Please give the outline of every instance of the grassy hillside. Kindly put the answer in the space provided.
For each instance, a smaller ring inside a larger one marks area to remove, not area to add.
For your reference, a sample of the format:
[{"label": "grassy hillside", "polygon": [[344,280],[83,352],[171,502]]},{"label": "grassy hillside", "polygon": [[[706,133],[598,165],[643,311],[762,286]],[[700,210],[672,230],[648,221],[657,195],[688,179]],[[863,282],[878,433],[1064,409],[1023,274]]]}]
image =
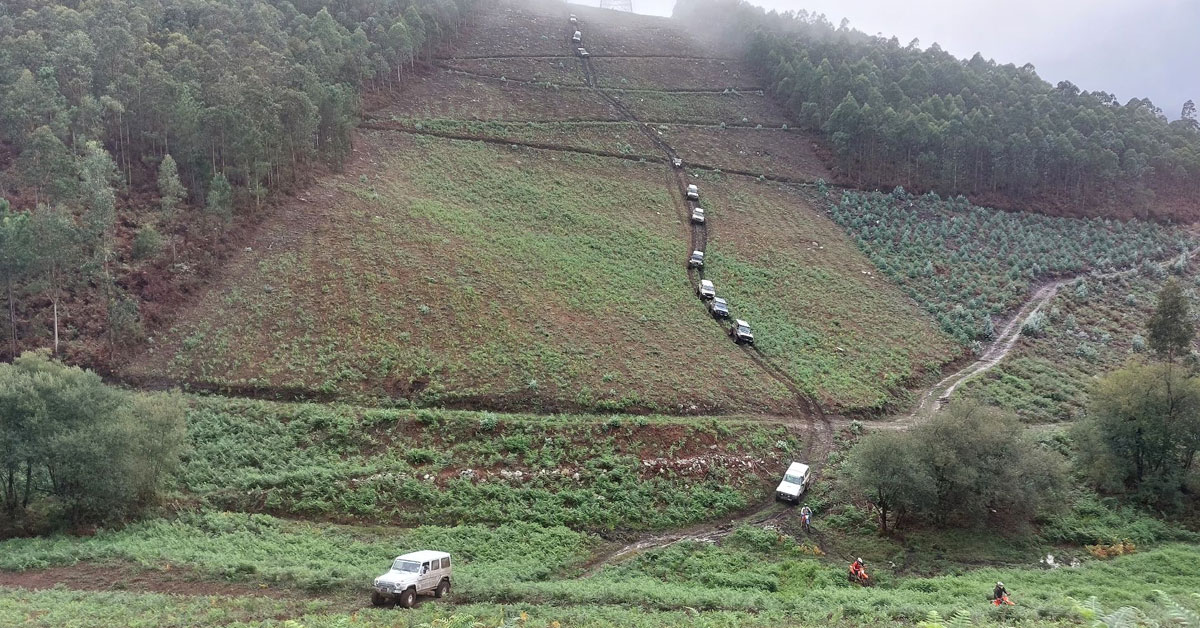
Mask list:
[{"label": "grassy hillside", "polygon": [[158,349],[130,372],[148,374],[164,369],[174,378],[201,383],[414,398],[427,403],[457,403],[497,407],[698,410],[769,408],[785,397],[781,388],[751,371],[748,358],[711,327],[685,280],[686,232],[672,210],[658,171],[640,164],[575,155],[516,151],[488,145],[382,133],[370,140],[376,152],[357,174],[328,179],[286,227],[265,234]]},{"label": "grassy hillside", "polygon": [[[566,153],[548,153],[384,132],[369,135],[368,153],[349,174],[329,179],[275,229],[266,230],[225,276],[129,374],[142,378],[164,373],[176,380],[214,386],[370,397],[404,397],[428,403],[517,408],[723,412],[787,408],[787,391],[754,369],[747,355],[727,341],[695,299],[682,268],[690,239],[664,183],[662,167]],[[875,407],[890,400],[895,386],[952,355],[924,316],[897,291],[860,271],[869,265],[827,220],[804,210],[795,195],[731,178],[706,184],[714,203],[714,278],[723,278],[724,233],[753,245],[752,261],[726,294],[763,326],[766,352],[802,365],[788,371],[834,407]],[[827,301],[839,308],[847,330],[894,329],[888,342],[829,333],[786,347],[792,329],[829,330]],[[841,269],[785,274],[808,278],[780,290],[764,272],[785,272],[768,260]],[[835,375],[830,364],[811,376],[804,364],[835,361],[854,366],[854,372]],[[825,276],[840,276],[840,290],[818,296]],[[826,248],[818,253],[799,253],[815,235]],[[876,304],[871,311],[850,307],[863,299]],[[859,344],[867,348],[868,360],[857,361]]]}]

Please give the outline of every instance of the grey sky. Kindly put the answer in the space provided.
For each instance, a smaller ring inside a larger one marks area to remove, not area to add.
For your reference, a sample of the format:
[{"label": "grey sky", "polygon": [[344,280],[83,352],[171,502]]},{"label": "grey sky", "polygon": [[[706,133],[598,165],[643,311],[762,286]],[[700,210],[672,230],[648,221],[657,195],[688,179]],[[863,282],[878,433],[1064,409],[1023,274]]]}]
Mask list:
[{"label": "grey sky", "polygon": [[[1087,90],[1113,92],[1122,103],[1134,97],[1148,97],[1171,118],[1176,118],[1185,99],[1200,100],[1200,0],[750,0],[755,4],[776,10],[804,9],[823,13],[836,25],[845,16],[854,28],[872,34],[895,35],[905,44],[917,37],[925,48],[935,42],[958,57],[969,57],[977,51],[1001,63],[1033,63],[1042,77],[1053,83],[1066,79]],[[635,12],[670,16],[675,0],[633,0]],[[598,0],[583,0],[581,4],[598,4]]]}]

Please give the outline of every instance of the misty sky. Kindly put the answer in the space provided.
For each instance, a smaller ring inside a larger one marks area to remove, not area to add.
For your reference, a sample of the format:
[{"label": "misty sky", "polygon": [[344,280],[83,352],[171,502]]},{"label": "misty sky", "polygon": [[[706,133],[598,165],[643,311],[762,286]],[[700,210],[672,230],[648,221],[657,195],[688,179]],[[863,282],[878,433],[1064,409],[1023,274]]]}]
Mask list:
[{"label": "misty sky", "polygon": [[[853,28],[872,34],[896,35],[904,45],[918,37],[925,48],[935,42],[958,57],[969,57],[977,51],[1001,63],[1033,63],[1042,77],[1053,83],[1068,79],[1083,89],[1113,92],[1123,104],[1133,97],[1148,97],[1172,119],[1177,118],[1183,102],[1188,99],[1200,100],[1200,0],[751,0],[754,4],[777,10],[805,9],[825,14],[834,25],[848,17]],[[635,12],[670,16],[675,0],[633,0]],[[599,0],[581,0],[581,4],[597,5]]]}]

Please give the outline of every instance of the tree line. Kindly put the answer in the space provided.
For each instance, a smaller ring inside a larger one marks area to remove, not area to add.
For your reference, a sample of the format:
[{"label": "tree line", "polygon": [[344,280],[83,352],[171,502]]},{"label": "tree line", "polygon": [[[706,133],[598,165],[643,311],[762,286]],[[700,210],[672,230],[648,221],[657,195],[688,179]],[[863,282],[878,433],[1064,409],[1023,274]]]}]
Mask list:
[{"label": "tree line", "polygon": [[1149,99],[1133,98],[1122,105],[1112,93],[1083,91],[1068,81],[1052,85],[1039,77],[1033,65],[999,64],[978,54],[967,60],[958,59],[935,44],[924,50],[916,40],[904,46],[895,38],[871,36],[850,28],[845,20],[837,28],[821,15],[805,12],[768,13],[741,0],[679,0],[675,14],[702,29],[719,29],[720,36],[744,45],[747,60],[769,79],[768,88],[804,128],[824,133],[832,147],[842,174],[857,185],[935,190],[944,195],[966,194],[1018,207],[1033,204],[1063,212],[1092,215],[1200,215],[1194,196],[1200,191],[1200,126],[1193,101],[1185,103],[1178,120],[1170,121]]},{"label": "tree line", "polygon": [[418,62],[463,25],[463,14],[476,0],[86,0],[14,0],[0,4],[0,194],[11,202],[1,210],[0,283],[6,298],[5,337],[0,356],[15,356],[31,315],[54,319],[52,336],[59,338],[60,301],[84,291],[94,294],[112,347],[123,329],[137,335],[139,299],[126,278],[126,263],[169,251],[175,264],[178,244],[223,232],[239,207],[258,207],[272,190],[289,188],[317,163],[337,167],[348,157],[363,91],[398,87]]}]

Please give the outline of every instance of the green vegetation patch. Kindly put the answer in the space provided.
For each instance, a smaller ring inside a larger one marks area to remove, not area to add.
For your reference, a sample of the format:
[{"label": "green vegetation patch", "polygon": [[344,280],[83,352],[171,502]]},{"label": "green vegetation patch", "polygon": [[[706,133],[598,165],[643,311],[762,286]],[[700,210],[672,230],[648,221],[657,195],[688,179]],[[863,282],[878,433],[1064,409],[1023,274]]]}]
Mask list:
[{"label": "green vegetation patch", "polygon": [[700,184],[703,204],[710,213],[705,277],[714,280],[719,295],[727,298],[734,315],[752,323],[758,349],[826,405],[848,410],[880,409],[905,397],[904,389],[957,356],[959,351],[920,308],[879,273],[837,226],[812,209],[801,194],[777,184],[755,182],[744,178],[709,174]]},{"label": "green vegetation patch", "polygon": [[1031,286],[1053,278],[1087,272],[1121,270],[1178,253],[1188,238],[1182,231],[1147,222],[1059,218],[1024,212],[1004,212],[970,205],[963,197],[943,201],[933,193],[917,197],[898,189],[890,194],[844,191],[829,210],[833,219],[847,229],[874,264],[938,318],[944,330],[965,343],[994,336],[994,317],[1014,309],[1029,294]]},{"label": "green vegetation patch", "polygon": [[663,184],[662,170],[634,162],[389,133],[373,136],[361,171],[328,179],[307,204],[299,204],[234,262],[226,281],[213,287],[150,355],[133,366],[131,372],[217,386],[290,389],[342,396],[409,398],[425,403],[542,410],[670,410],[694,413],[775,407],[787,390],[757,373],[749,357],[713,329],[684,272],[687,233]]},{"label": "green vegetation patch", "polygon": [[358,608],[354,610],[322,608],[328,605],[320,600],[302,603],[259,597],[188,596],[125,592],[102,593],[60,590],[30,591],[0,588],[0,625],[34,628],[111,628],[115,626],[152,626],[156,628],[225,628],[232,625],[241,628],[394,628],[401,626],[468,628],[674,628],[685,625],[694,628],[726,628],[733,626],[752,628],[780,628],[797,625],[776,615],[730,612],[661,611],[600,605],[559,607],[522,604],[447,604],[433,601],[408,610]]},{"label": "green vegetation patch", "polygon": [[[512,524],[493,529],[468,526],[449,528],[423,527],[408,531],[289,522],[262,515],[210,513],[140,523],[118,532],[103,531],[90,538],[19,539],[0,543],[0,568],[26,569],[88,561],[130,561],[152,569],[172,565],[189,567],[203,577],[305,588],[316,591],[359,591],[400,552],[435,546],[456,556],[455,599],[460,602],[517,604],[518,610],[541,604],[573,608],[573,613],[593,613],[597,605],[624,605],[660,611],[749,612],[783,623],[784,618],[802,617],[815,624],[876,625],[883,622],[923,620],[931,610],[946,616],[965,610],[984,623],[1067,622],[1078,619],[1075,601],[1097,596],[1108,606],[1131,605],[1154,609],[1157,589],[1179,598],[1200,587],[1200,549],[1191,545],[1171,544],[1106,561],[1088,560],[1076,567],[1048,569],[1040,565],[977,568],[933,577],[905,577],[867,559],[877,586],[866,589],[846,583],[844,562],[815,556],[815,550],[775,531],[741,528],[718,544],[687,542],[649,551],[604,568],[594,575],[577,577],[594,540],[565,529]],[[1019,606],[996,610],[985,600],[996,580],[1003,580]],[[0,610],[11,604],[12,597],[31,594],[0,594]],[[268,602],[254,602],[247,613]]]},{"label": "green vegetation patch", "polygon": [[783,427],[694,420],[568,416],[540,419],[518,415],[422,410],[376,410],[337,405],[295,404],[196,398],[189,413],[191,451],[179,473],[180,498],[196,498],[213,508],[361,521],[397,522],[402,524],[521,521],[586,529],[659,528],[722,516],[760,499],[798,445]]},{"label": "green vegetation patch", "polygon": [[406,552],[435,547],[454,555],[457,587],[469,591],[475,586],[486,590],[487,582],[543,579],[588,557],[594,538],[565,528],[513,523],[494,528],[478,526],[435,527],[427,526],[411,529],[351,527],[277,519],[271,516],[216,512],[184,513],[175,518],[147,520],[116,531],[101,531],[88,538],[62,536],[11,540],[0,543],[0,569],[24,570],[99,561],[126,561],[151,569],[182,565],[210,578],[281,584],[313,590],[361,589],[386,570],[395,556]]},{"label": "green vegetation patch", "polygon": [[261,596],[175,595],[154,593],[78,591],[57,589],[34,591],[0,588],[0,625],[33,628],[101,628],[141,626],[159,628],[213,628],[231,626],[283,626],[276,618],[294,615],[312,615],[329,613],[331,604],[320,600],[299,601]]}]

